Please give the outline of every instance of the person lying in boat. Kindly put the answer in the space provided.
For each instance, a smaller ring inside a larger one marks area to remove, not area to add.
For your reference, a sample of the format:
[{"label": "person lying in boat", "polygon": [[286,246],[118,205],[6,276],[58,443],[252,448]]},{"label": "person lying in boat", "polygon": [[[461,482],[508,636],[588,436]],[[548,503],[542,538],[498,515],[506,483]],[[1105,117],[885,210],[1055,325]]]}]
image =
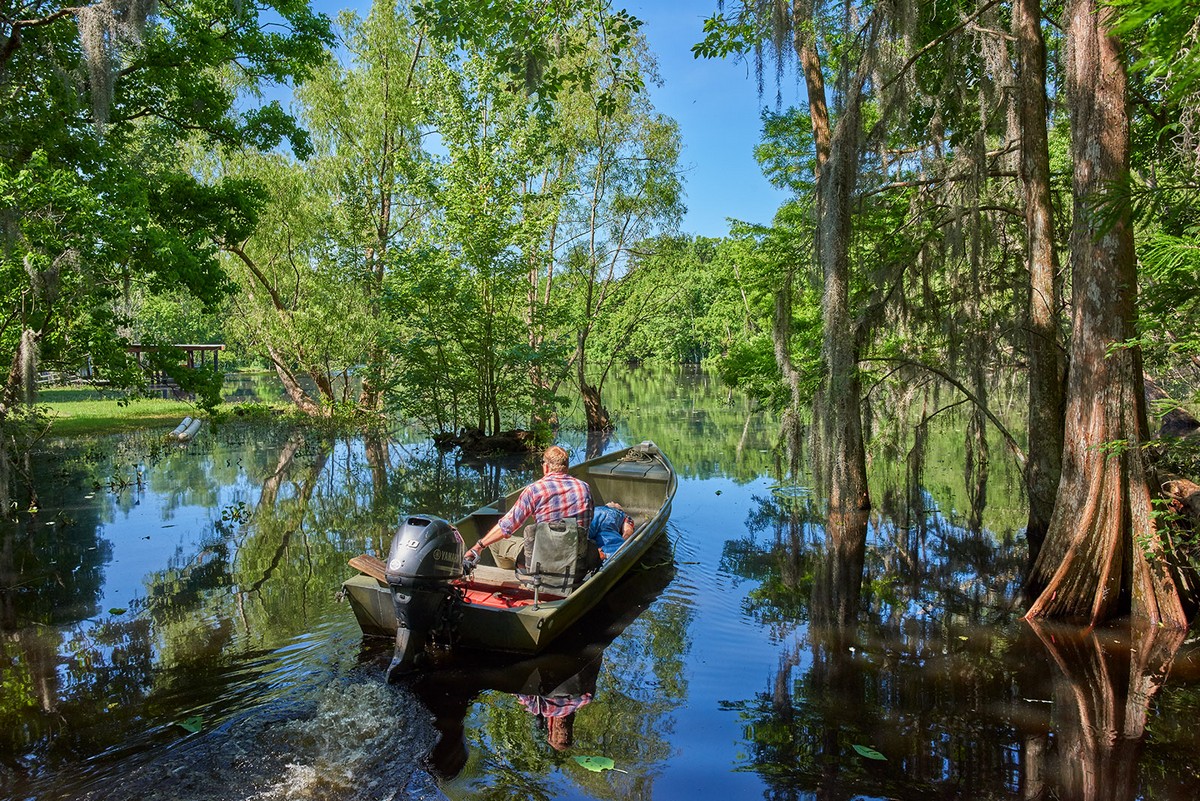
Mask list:
[{"label": "person lying in boat", "polygon": [[484,548],[491,548],[492,558],[499,567],[512,568],[523,548],[523,539],[513,537],[529,519],[539,523],[574,519],[581,531],[590,531],[593,514],[593,504],[589,486],[586,482],[568,474],[569,453],[563,448],[554,444],[545,450],[542,461],[543,477],[526,487],[515,504],[481,539],[466,552],[466,561],[477,562]]},{"label": "person lying in boat", "polygon": [[598,550],[599,558],[604,561],[615,552],[633,534],[635,526],[633,518],[625,512],[622,506],[615,501],[602,506],[595,507],[591,525],[589,531],[589,538]]}]

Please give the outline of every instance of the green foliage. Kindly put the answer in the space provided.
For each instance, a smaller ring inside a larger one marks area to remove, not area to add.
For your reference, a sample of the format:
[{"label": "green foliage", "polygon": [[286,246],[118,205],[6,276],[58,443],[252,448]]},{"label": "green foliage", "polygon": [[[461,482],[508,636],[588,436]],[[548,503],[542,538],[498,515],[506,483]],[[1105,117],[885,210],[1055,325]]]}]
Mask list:
[{"label": "green foliage", "polygon": [[743,55],[751,51],[767,33],[754,19],[739,15],[729,19],[723,14],[714,14],[705,20],[703,25],[704,39],[691,47],[695,58],[725,58],[731,55]]},{"label": "green foliage", "polygon": [[717,361],[718,375],[724,384],[736,388],[773,410],[781,410],[789,400],[775,356],[774,347],[769,335],[759,334],[751,339],[737,341],[732,344],[725,355]]},{"label": "green foliage", "polygon": [[1110,5],[1117,9],[1119,16],[1114,31],[1125,40],[1135,43],[1137,55],[1133,71],[1139,72],[1170,100],[1176,102],[1186,99],[1200,88],[1200,44],[1197,40],[1195,24],[1200,12],[1200,3],[1190,0],[1110,0]]},{"label": "green foliage", "polygon": [[277,104],[255,105],[249,96],[269,82],[281,82],[301,75],[316,61],[329,37],[328,21],[297,0],[269,0],[263,3],[182,3],[165,5],[146,26],[123,2],[70,8],[55,3],[30,11],[36,24],[25,26],[6,52],[0,76],[0,142],[0,216],[4,221],[0,272],[4,324],[0,331],[0,360],[12,364],[22,332],[31,332],[44,367],[74,369],[90,359],[92,366],[114,385],[135,386],[144,380],[125,352],[129,310],[119,301],[128,294],[177,292],[194,298],[208,311],[232,290],[218,264],[214,241],[245,236],[262,200],[254,186],[237,178],[206,183],[186,169],[185,147],[275,146],[286,140],[299,152],[307,147],[301,132]]},{"label": "green foliage", "polygon": [[[624,9],[614,10],[608,0],[564,0],[550,9],[536,0],[520,0],[484,7],[469,0],[418,0],[412,6],[414,19],[436,38],[449,44],[452,50],[478,53],[487,51],[508,83],[535,98],[542,112],[548,112],[553,102],[573,93],[594,99],[601,114],[611,113],[620,103],[616,96],[625,91],[639,92],[644,84],[640,72],[623,70],[627,53],[635,47],[641,22]],[[584,57],[591,42],[576,35],[580,26],[596,31],[604,46],[603,56],[615,83],[602,86],[592,65]]]},{"label": "green foliage", "polygon": [[129,312],[133,322],[132,338],[138,343],[211,343],[220,341],[223,335],[222,326],[225,308],[207,309],[194,295],[169,291],[159,293],[139,293],[138,297],[133,299],[133,309]]},{"label": "green foliage", "polygon": [[764,109],[762,116],[762,141],[754,148],[754,155],[768,181],[778,188],[789,190],[802,198],[812,192],[812,177],[815,172],[816,156],[810,118],[806,112],[792,107],[781,113],[774,113]]}]

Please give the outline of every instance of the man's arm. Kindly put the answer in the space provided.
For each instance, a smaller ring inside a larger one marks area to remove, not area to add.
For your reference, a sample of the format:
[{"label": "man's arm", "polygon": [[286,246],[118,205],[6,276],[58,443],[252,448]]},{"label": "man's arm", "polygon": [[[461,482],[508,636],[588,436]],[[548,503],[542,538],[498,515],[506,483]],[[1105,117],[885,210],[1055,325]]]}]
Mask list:
[{"label": "man's arm", "polygon": [[467,552],[468,557],[478,558],[484,548],[511,535],[502,525],[506,524],[514,531],[532,512],[532,494],[527,487],[520,496],[516,504],[486,533]]},{"label": "man's arm", "polygon": [[498,522],[467,551],[467,557],[473,560],[477,560],[483,549],[495,542],[506,537]]}]

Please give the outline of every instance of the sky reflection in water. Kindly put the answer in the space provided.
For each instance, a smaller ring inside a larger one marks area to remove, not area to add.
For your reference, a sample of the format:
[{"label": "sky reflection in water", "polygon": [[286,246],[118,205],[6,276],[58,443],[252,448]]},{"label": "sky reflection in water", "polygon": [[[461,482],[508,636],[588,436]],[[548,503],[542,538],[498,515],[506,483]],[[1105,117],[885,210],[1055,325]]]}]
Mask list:
[{"label": "sky reflection in water", "polygon": [[[962,435],[952,419],[930,436],[919,486],[904,471],[906,442],[875,460],[861,587],[857,593],[826,537],[826,522],[805,481],[779,481],[770,422],[728,397],[702,373],[633,371],[610,389],[609,403],[624,414],[609,448],[650,437],[668,453],[682,478],[662,553],[583,629],[540,660],[458,659],[416,682],[385,684],[388,648],[362,644],[350,609],[334,597],[351,555],[384,550],[397,517],[414,511],[456,516],[528,480],[531,472],[462,463],[402,434],[388,444],[359,439],[328,441],[282,428],[210,427],[188,448],[165,445],[160,432],[114,440],[55,444],[33,458],[41,509],[0,530],[0,672],[0,796],[26,798],[409,798],[443,792],[454,798],[926,798],[1188,798],[1200,790],[1195,644],[1167,634],[1130,640],[1127,631],[1034,630],[1021,623],[1015,601],[1024,553],[1016,536],[1025,516],[1014,470],[996,446],[985,492],[966,490]],[[539,696],[588,698],[563,726],[530,712]],[[610,757],[618,770],[592,772],[573,757]],[[582,434],[561,437],[582,455]],[[835,624],[849,609],[857,625]]]}]

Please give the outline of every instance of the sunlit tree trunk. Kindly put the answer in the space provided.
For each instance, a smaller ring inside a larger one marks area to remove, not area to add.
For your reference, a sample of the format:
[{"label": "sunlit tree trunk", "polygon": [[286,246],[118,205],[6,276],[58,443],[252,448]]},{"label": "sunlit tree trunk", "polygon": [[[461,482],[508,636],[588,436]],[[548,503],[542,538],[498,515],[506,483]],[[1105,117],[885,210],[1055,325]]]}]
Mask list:
[{"label": "sunlit tree trunk", "polygon": [[833,141],[833,155],[825,167],[819,187],[818,253],[824,277],[822,306],[824,329],[823,351],[826,373],[822,391],[823,432],[830,510],[838,512],[870,509],[865,464],[865,447],[861,419],[861,387],[858,369],[858,345],[849,307],[851,210],[850,205],[857,165],[858,103],[854,98],[842,117]]},{"label": "sunlit tree trunk", "polygon": [[1037,594],[1027,614],[1029,618],[1067,618],[1093,623],[1119,615],[1129,603],[1135,616],[1151,624],[1186,627],[1185,613],[1150,511],[1151,494],[1141,444],[1148,438],[1140,350],[1119,346],[1135,335],[1136,269],[1128,208],[1099,207],[1101,195],[1128,181],[1130,138],[1125,65],[1118,40],[1108,33],[1115,11],[1094,0],[1075,0],[1067,6],[1067,83],[1074,169],[1074,213],[1071,240],[1072,298],[1072,334],[1066,396],[1065,440],[1061,480],[1045,542],[1031,572],[1030,586]]},{"label": "sunlit tree trunk", "polygon": [[284,356],[272,345],[268,343],[266,349],[277,376],[280,380],[286,395],[297,408],[305,414],[312,416],[328,416],[332,410],[332,406],[323,406],[315,401],[302,386],[296,376],[288,366]]},{"label": "sunlit tree trunk", "polygon": [[1028,319],[1028,447],[1026,477],[1030,508],[1026,532],[1032,562],[1046,537],[1060,475],[1063,443],[1063,395],[1065,356],[1061,341],[1059,313],[1061,296],[1051,197],[1047,125],[1046,78],[1046,49],[1040,25],[1041,7],[1039,0],[1016,0],[1013,5],[1013,31],[1018,62],[1017,106],[1022,130],[1021,173],[1024,190],[1026,230],[1026,261],[1029,274]]},{"label": "sunlit tree trunk", "polygon": [[810,0],[795,0],[793,7],[796,50],[806,82],[817,153],[816,171],[817,259],[824,278],[822,305],[824,329],[823,353],[826,373],[817,401],[822,424],[819,472],[826,484],[830,510],[836,512],[870,509],[861,414],[861,388],[858,370],[858,344],[849,306],[850,263],[849,250],[852,227],[851,204],[859,163],[859,138],[863,75],[848,76],[845,105],[834,131],[830,127],[823,76],[812,33],[814,20]]},{"label": "sunlit tree trunk", "polygon": [[[775,361],[789,394],[789,402],[782,419],[782,438],[789,454],[789,469],[794,471],[798,466],[804,397],[801,387],[801,375],[791,356],[791,327],[792,301],[797,265],[787,265],[780,286],[775,289],[774,313],[771,331]],[[812,0],[794,0],[792,6],[793,28],[793,45],[806,86],[816,155],[814,163],[814,182],[819,183],[823,168],[829,157],[832,128],[827,107],[825,86],[820,57],[814,38]],[[818,467],[816,474],[822,480],[826,475]],[[823,440],[818,434],[817,443]]]}]

